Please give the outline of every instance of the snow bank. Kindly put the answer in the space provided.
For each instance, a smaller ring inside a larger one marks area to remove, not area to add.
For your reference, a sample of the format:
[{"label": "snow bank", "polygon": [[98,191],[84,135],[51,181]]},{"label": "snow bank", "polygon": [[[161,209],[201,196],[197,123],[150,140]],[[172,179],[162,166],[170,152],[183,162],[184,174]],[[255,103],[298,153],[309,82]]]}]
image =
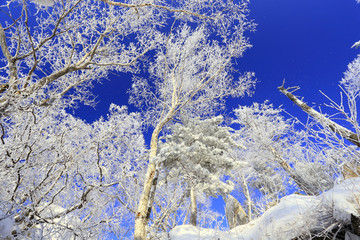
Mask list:
[{"label": "snow bank", "polygon": [[237,239],[246,240],[287,240],[307,233],[311,230],[319,230],[324,229],[334,221],[341,221],[345,223],[350,223],[350,214],[358,215],[360,210],[360,178],[350,178],[334,186],[334,188],[318,196],[306,196],[293,194],[282,198],[279,204],[271,208],[267,211],[259,218],[247,224],[240,226],[228,231],[218,231],[211,229],[200,228],[189,225],[178,226],[171,231],[166,239],[177,240],[189,240],[193,239],[200,240],[216,240],[220,239],[233,240]]},{"label": "snow bank", "polygon": [[333,209],[333,217],[338,221],[346,222],[350,222],[351,214],[358,215],[360,211],[360,178],[351,178],[345,180],[340,184],[334,186],[334,188],[321,195],[320,198],[323,197],[322,202],[329,208]]}]

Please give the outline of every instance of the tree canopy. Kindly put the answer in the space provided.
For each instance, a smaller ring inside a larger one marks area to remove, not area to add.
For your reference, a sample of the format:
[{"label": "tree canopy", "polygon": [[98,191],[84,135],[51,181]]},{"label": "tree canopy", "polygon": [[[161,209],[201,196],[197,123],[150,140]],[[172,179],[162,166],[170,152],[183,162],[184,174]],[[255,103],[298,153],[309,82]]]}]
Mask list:
[{"label": "tree canopy", "polygon": [[[224,227],[225,219],[211,207],[210,196],[227,198],[228,225],[233,228],[240,224],[259,222],[270,214],[267,210],[295,192],[317,201],[328,190],[338,188],[335,184],[349,178],[359,177],[359,132],[357,102],[359,97],[360,55],[350,64],[340,83],[341,103],[329,99],[328,105],[342,118],[331,116],[310,106],[293,92],[299,87],[285,88],[285,83],[278,89],[310,116],[306,124],[286,115],[283,107],[275,107],[268,101],[239,107],[227,112],[226,99],[248,96],[253,93],[256,82],[254,72],[238,72],[238,60],[251,45],[246,34],[255,29],[255,25],[248,17],[248,0],[182,1],[140,0],[116,1],[102,0],[9,0],[0,4],[0,45],[2,54],[0,65],[0,239],[166,239],[168,232],[180,225],[190,224],[202,227]],[[138,108],[138,112],[129,112],[126,106],[110,105],[108,115],[90,123],[76,117],[70,112],[81,104],[96,105],[92,90],[100,82],[113,74],[131,74],[131,86],[128,90],[130,103]],[[340,219],[328,212],[313,217],[327,218],[322,228],[306,228],[310,235],[325,235],[334,229],[358,234],[359,229],[353,224],[359,217]]]}]

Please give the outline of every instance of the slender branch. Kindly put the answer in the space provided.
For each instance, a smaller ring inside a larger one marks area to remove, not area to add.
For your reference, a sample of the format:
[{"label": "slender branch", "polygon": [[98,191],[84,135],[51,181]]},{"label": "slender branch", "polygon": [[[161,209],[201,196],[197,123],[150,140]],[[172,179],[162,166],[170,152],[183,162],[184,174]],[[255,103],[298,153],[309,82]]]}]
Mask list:
[{"label": "slender branch", "polygon": [[25,21],[26,31],[28,35],[30,42],[33,54],[34,64],[30,70],[27,77],[25,81],[24,87],[22,88],[26,88],[28,86],[31,76],[35,70],[38,64],[38,62],[34,45],[33,38],[31,35],[30,30],[28,24],[28,11],[25,2],[25,0],[23,0],[23,3],[25,7]]},{"label": "slender branch", "polygon": [[52,39],[53,39],[53,37],[60,35],[70,30],[71,28],[66,29],[63,31],[58,32],[58,29],[62,20],[73,11],[82,0],[78,0],[74,5],[60,16],[55,25],[51,35],[40,42],[34,50],[24,55],[17,57],[16,56],[16,60],[21,60],[26,58],[31,55],[35,52],[39,50],[43,45]]},{"label": "slender branch", "polygon": [[113,63],[115,62],[109,63],[101,63],[91,62],[90,60],[89,64],[91,64],[99,66],[124,66],[124,67],[133,65],[136,61],[142,57],[149,51],[152,49],[153,45],[150,46],[150,47],[145,50],[137,56],[130,61],[126,63]]}]

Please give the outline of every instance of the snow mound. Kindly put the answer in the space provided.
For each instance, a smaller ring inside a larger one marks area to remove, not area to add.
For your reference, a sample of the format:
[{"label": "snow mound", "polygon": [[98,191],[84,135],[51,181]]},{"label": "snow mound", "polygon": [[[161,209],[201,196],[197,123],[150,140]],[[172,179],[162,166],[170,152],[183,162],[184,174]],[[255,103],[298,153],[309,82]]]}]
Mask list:
[{"label": "snow mound", "polygon": [[322,230],[329,226],[333,221],[341,221],[345,223],[350,223],[351,214],[359,215],[360,209],[360,178],[352,178],[343,181],[330,190],[318,196],[290,195],[282,198],[279,204],[269,209],[259,218],[247,224],[239,226],[229,231],[221,231],[201,228],[189,225],[178,226],[171,231],[166,239],[177,240],[189,240],[193,239],[200,240],[215,240],[222,239],[233,240],[237,239],[242,240],[286,240],[291,239],[314,230]]},{"label": "snow mound", "polygon": [[323,197],[322,202],[329,208],[333,210],[333,216],[335,220],[345,222],[350,222],[351,214],[359,215],[360,211],[360,178],[352,178],[344,180],[342,183],[334,186],[334,188],[326,192],[319,197]]}]

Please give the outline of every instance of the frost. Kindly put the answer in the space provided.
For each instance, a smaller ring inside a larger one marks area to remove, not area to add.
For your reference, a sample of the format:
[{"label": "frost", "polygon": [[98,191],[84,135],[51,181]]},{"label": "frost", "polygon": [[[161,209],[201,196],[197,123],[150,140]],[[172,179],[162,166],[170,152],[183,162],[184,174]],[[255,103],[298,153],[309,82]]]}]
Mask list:
[{"label": "frost", "polygon": [[[356,59],[351,62],[348,66],[348,70],[344,73],[344,77],[340,82],[340,83],[350,95],[354,95],[354,96],[358,94],[360,90],[360,56],[358,55]],[[353,44],[356,45],[357,43]]]},{"label": "frost", "polygon": [[33,0],[33,2],[39,5],[48,7],[49,6],[53,6],[55,4],[54,0]]}]

